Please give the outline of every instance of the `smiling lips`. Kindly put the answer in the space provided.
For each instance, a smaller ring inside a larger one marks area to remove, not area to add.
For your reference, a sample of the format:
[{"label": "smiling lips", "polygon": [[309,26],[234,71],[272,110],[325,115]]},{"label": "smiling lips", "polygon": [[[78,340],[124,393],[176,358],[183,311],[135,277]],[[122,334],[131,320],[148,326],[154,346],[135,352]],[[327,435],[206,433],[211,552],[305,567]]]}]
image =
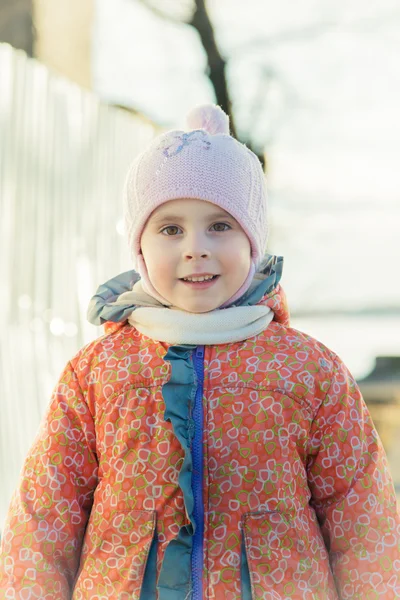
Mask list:
[{"label": "smiling lips", "polygon": [[199,274],[195,275],[192,275],[182,278],[185,281],[200,282],[204,281],[208,281],[213,279],[218,276],[217,275],[209,274]]},{"label": "smiling lips", "polygon": [[205,289],[211,287],[216,281],[219,277],[219,275],[204,274],[202,275],[191,276],[181,279],[183,284],[192,288],[199,289]]}]

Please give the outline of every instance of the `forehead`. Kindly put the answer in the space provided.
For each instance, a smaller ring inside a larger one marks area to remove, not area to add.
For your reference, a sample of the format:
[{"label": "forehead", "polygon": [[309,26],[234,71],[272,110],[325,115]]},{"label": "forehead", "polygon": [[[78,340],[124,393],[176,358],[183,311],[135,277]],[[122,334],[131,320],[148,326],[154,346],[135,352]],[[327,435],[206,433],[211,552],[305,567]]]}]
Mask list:
[{"label": "forehead", "polygon": [[189,198],[183,199],[174,199],[163,204],[153,211],[149,218],[149,222],[154,222],[171,218],[174,219],[207,218],[233,218],[230,214],[222,208],[210,202],[202,200]]}]

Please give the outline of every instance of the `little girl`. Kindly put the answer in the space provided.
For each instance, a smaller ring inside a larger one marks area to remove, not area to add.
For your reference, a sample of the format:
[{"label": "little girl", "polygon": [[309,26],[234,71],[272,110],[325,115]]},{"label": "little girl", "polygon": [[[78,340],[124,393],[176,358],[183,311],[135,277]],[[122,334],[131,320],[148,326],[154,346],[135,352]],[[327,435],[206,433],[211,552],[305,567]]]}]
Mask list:
[{"label": "little girl", "polygon": [[321,343],[291,327],[281,284],[282,258],[264,254],[267,238],[267,193],[261,164],[250,150],[230,136],[228,118],[216,105],[196,107],[188,116],[188,131],[170,131],[157,138],[134,162],[128,174],[125,197],[125,222],[135,271],[126,272],[101,286],[89,305],[90,322],[105,325],[105,335],[82,348],[64,369],[37,437],[26,460],[19,485],[13,497],[2,540],[1,599],[80,600],[288,600],[393,600],[400,597],[400,522],[385,453],[355,381],[339,358]]}]

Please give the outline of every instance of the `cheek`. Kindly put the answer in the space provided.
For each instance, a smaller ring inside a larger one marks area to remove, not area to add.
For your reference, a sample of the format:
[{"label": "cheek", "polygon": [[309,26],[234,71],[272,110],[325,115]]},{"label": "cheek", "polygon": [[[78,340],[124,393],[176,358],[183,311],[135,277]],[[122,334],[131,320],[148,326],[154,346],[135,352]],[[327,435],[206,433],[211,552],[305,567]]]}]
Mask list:
[{"label": "cheek", "polygon": [[156,253],[152,253],[148,256],[148,260],[145,259],[148,274],[153,283],[158,287],[163,287],[170,279],[172,275],[173,268],[170,261],[168,260],[168,256],[164,253],[154,254]]},{"label": "cheek", "polygon": [[243,269],[249,269],[251,262],[251,246],[246,237],[245,239],[239,238],[231,245],[230,250],[227,254],[229,262],[234,265]]},{"label": "cheek", "polygon": [[142,254],[147,267],[148,271],[157,269],[157,267],[163,261],[164,253],[160,249],[160,245],[157,238],[153,236],[152,237],[148,236],[149,237],[143,237],[141,247]]},{"label": "cheek", "polygon": [[164,271],[166,267],[163,260],[162,261],[162,256],[158,257],[153,254],[150,256],[148,256],[148,259],[145,258],[147,269],[149,274],[153,277],[160,277],[160,274]]}]

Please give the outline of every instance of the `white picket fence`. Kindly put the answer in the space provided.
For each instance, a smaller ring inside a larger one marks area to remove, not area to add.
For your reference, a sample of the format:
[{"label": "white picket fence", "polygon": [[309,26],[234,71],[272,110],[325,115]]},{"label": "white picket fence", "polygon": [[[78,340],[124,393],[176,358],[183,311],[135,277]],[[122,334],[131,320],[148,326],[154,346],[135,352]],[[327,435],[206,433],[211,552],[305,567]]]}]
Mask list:
[{"label": "white picket fence", "polygon": [[103,332],[86,321],[87,304],[99,284],[118,273],[131,268],[128,251],[122,234],[122,210],[121,191],[128,165],[132,159],[155,134],[155,127],[125,111],[104,105],[94,96],[68,81],[51,73],[42,65],[8,45],[0,44],[0,367],[0,532],[12,491],[15,486],[24,457],[32,442],[54,386],[65,364],[81,346]]}]

